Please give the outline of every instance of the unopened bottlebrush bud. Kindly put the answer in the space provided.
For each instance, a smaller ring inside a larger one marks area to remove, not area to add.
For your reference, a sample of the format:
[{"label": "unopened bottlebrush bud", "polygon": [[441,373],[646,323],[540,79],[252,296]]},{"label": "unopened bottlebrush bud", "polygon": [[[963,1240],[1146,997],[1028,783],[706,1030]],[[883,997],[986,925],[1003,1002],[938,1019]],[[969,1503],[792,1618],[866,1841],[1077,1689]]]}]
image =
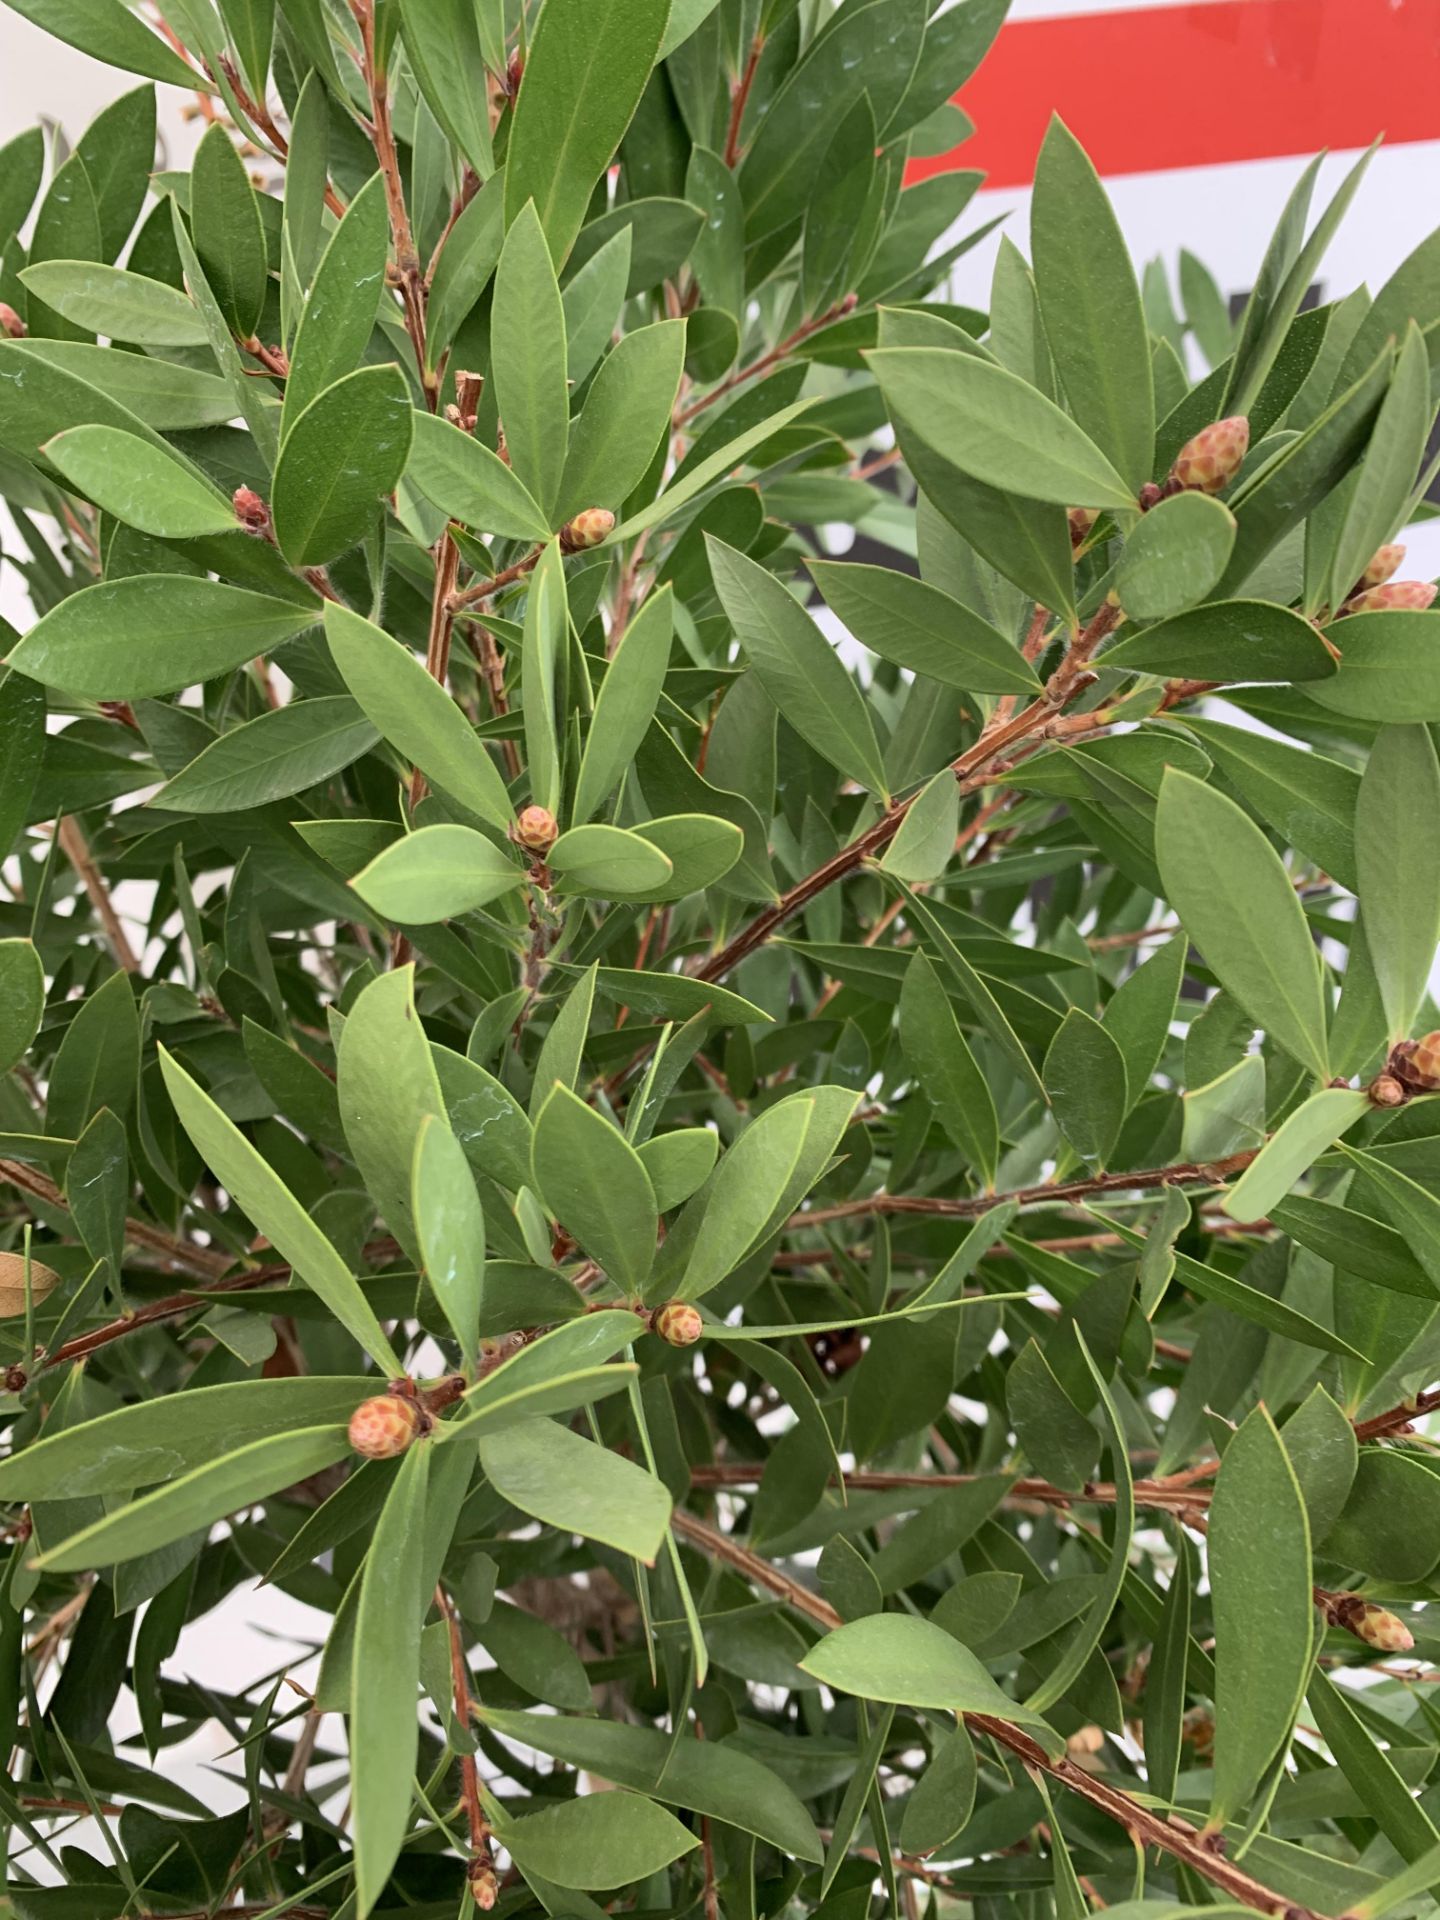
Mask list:
[{"label": "unopened bottlebrush bud", "polygon": [[1236,415],[1211,424],[1200,431],[1181,448],[1170,470],[1169,481],[1175,490],[1196,490],[1212,494],[1221,492],[1238,472],[1249,446],[1250,429],[1248,417]]},{"label": "unopened bottlebrush bud", "polygon": [[1345,614],[1389,610],[1424,610],[1430,607],[1437,595],[1436,583],[1420,581],[1392,581],[1368,588],[1352,597],[1342,610]]},{"label": "unopened bottlebrush bud", "polygon": [[538,854],[546,854],[558,836],[558,824],[550,810],[537,804],[525,808],[518,816],[514,830],[514,838],[527,849]]},{"label": "unopened bottlebrush bud", "polygon": [[14,309],[6,303],[0,301],[0,332],[11,338],[18,339],[24,337],[27,331],[25,323]]},{"label": "unopened bottlebrush bud", "polygon": [[1402,1620],[1386,1608],[1355,1595],[1329,1595],[1321,1608],[1329,1622],[1349,1632],[1366,1645],[1384,1653],[1408,1652],[1414,1645],[1413,1636]]},{"label": "unopened bottlebrush bud", "polygon": [[[1402,1077],[1418,1088],[1428,1091],[1440,1090],[1440,1031],[1432,1031],[1414,1043],[1406,1043],[1396,1049],[1391,1065],[1399,1068]],[[1394,1056],[1403,1055],[1403,1063]]]},{"label": "unopened bottlebrush bud", "polygon": [[1404,558],[1407,550],[1403,544],[1393,542],[1380,546],[1364,570],[1359,584],[1362,589],[1377,587],[1386,583],[1393,577]]},{"label": "unopened bottlebrush bud", "polygon": [[615,515],[609,509],[591,507],[578,513],[560,529],[559,540],[562,553],[575,553],[598,546],[609,534],[615,526]]},{"label": "unopened bottlebrush bud", "polygon": [[1373,1106],[1383,1109],[1392,1108],[1405,1103],[1407,1095],[1404,1085],[1395,1075],[1382,1071],[1367,1089],[1369,1100]]},{"label": "unopened bottlebrush bud", "polygon": [[355,1452],[368,1459],[384,1459],[396,1457],[407,1450],[422,1431],[425,1417],[416,1402],[399,1394],[386,1394],[373,1397],[361,1403],[350,1419],[348,1432],[349,1442]]},{"label": "unopened bottlebrush bud", "polygon": [[683,1347],[694,1344],[702,1337],[703,1321],[699,1310],[691,1303],[672,1299],[654,1314],[653,1329],[660,1338],[672,1346]]}]

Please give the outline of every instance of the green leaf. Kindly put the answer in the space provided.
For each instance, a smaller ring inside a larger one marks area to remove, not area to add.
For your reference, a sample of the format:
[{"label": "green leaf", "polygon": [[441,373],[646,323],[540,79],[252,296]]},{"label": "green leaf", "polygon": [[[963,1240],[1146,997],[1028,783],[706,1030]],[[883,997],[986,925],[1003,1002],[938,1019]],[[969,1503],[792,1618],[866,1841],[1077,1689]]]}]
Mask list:
[{"label": "green leaf", "polygon": [[546,1419],[526,1419],[499,1432],[483,1435],[480,1442],[481,1467],[498,1494],[525,1513],[549,1526],[606,1544],[652,1565],[666,1534],[672,1502],[661,1482],[634,1463]]},{"label": "green leaf", "polygon": [[105,1568],[155,1552],[338,1462],[350,1447],[344,1425],[328,1424],[274,1434],[248,1443],[113,1510],[37,1557],[35,1564],[46,1571],[65,1572]]},{"label": "green leaf", "polygon": [[1021,1726],[1052,1755],[1063,1749],[1062,1740],[1039,1714],[1008,1699],[975,1656],[941,1628],[928,1621],[900,1614],[877,1614],[850,1622],[825,1635],[807,1654],[800,1666],[823,1684],[861,1698],[909,1706],[997,1717]]},{"label": "green leaf", "polygon": [[8,1073],[26,1054],[39,1028],[45,1005],[45,972],[38,951],[29,939],[12,938],[0,940],[0,1073]]},{"label": "green leaf", "polygon": [[595,813],[631,765],[653,717],[661,693],[670,656],[674,603],[673,589],[668,585],[650,596],[627,626],[608,665],[592,716],[578,775],[572,818],[578,825]]},{"label": "green leaf", "polygon": [[397,365],[363,368],[323,391],[295,420],[283,441],[274,477],[272,507],[277,542],[286,559],[295,567],[323,565],[349,550],[367,533],[385,496],[391,493],[405,468],[410,448],[412,412],[408,385]]},{"label": "green leaf", "polygon": [[226,127],[218,123],[209,128],[196,150],[192,176],[191,220],[195,247],[216,300],[233,332],[243,341],[253,338],[262,314],[268,281],[267,250],[258,202],[244,164]]},{"label": "green leaf", "polygon": [[[438,363],[482,295],[494,271],[503,241],[502,180],[496,180],[470,200],[451,230],[434,269],[426,312],[426,353],[432,367]],[[571,339],[571,378],[575,377],[576,356]]]},{"label": "green leaf", "polygon": [[1103,1170],[1113,1152],[1130,1101],[1124,1053],[1109,1030],[1077,1007],[1070,1007],[1046,1054],[1044,1073],[1045,1089],[1058,1125],[1074,1150]]},{"label": "green leaf", "polygon": [[317,615],[308,608],[205,578],[157,573],[100,583],[69,595],[32,627],[10,654],[11,666],[43,683],[92,700],[131,700],[167,694],[229,672],[253,658],[263,656],[315,623]]},{"label": "green leaf", "polygon": [[676,1297],[695,1301],[714,1288],[748,1254],[766,1232],[779,1200],[785,1195],[802,1152],[812,1115],[812,1102],[801,1099],[781,1102],[757,1117],[721,1159],[710,1182],[693,1204],[704,1205],[702,1233],[676,1290]]},{"label": "green leaf", "polygon": [[406,479],[451,518],[471,528],[502,537],[532,541],[547,541],[551,530],[547,518],[518,477],[489,447],[440,416],[417,411]]},{"label": "green leaf", "polygon": [[1352,1488],[1341,1513],[1321,1543],[1326,1556],[1386,1584],[1406,1585],[1427,1579],[1440,1557],[1436,1550],[1437,1522],[1440,1518],[1440,1481],[1417,1456],[1399,1450],[1368,1448],[1361,1451]]},{"label": "green leaf", "polygon": [[360,365],[372,332],[385,288],[385,272],[390,240],[383,173],[377,171],[356,192],[322,255],[298,325],[283,401],[282,436],[324,391]]},{"label": "green leaf", "polygon": [[536,1874],[562,1887],[613,1889],[656,1873],[700,1844],[697,1837],[655,1802],[626,1790],[577,1798],[498,1826],[497,1835],[524,1874]]},{"label": "green leaf", "polygon": [[1208,1556],[1215,1627],[1216,1699],[1214,1786],[1208,1826],[1221,1827],[1243,1810],[1278,1752],[1288,1745],[1309,1676],[1313,1622],[1309,1528],[1303,1498],[1284,1445],[1266,1408],[1255,1407],[1226,1447],[1210,1511]]},{"label": "green leaf", "polygon": [[1421,724],[1385,726],[1376,737],[1359,790],[1355,813],[1355,855],[1367,943],[1392,1041],[1407,1038],[1423,1000],[1440,940],[1440,765],[1429,731]]},{"label": "green leaf", "polygon": [[572,432],[555,510],[559,522],[592,505],[620,510],[629,495],[645,477],[657,449],[668,430],[683,367],[686,329],[683,321],[668,319],[626,334],[602,361]]},{"label": "green leaf", "polygon": [[811,1820],[790,1786],[753,1755],[730,1743],[684,1739],[678,1742],[655,1728],[599,1719],[529,1714],[483,1706],[476,1708],[483,1724],[502,1736],[624,1787],[629,1787],[762,1838],[795,1858],[819,1865],[823,1852]]},{"label": "green leaf", "polygon": [[419,89],[436,120],[482,182],[494,171],[486,64],[474,0],[401,0],[401,23],[405,44]]},{"label": "green leaf", "polygon": [[405,925],[423,925],[453,918],[487,905],[524,883],[524,872],[515,859],[492,844],[483,834],[462,825],[439,824],[421,828],[389,845],[350,882],[357,893],[382,918]]},{"label": "green leaf", "polygon": [[946,1132],[967,1161],[982,1173],[987,1189],[993,1189],[999,1154],[999,1125],[991,1092],[960,1030],[939,977],[923,952],[918,952],[906,969],[899,1010],[901,1046]]},{"label": "green leaf", "polygon": [[1297,1410],[1284,1422],[1283,1441],[1304,1498],[1312,1539],[1322,1541],[1346,1504],[1358,1467],[1358,1448],[1355,1430],[1337,1402],[1317,1383]]},{"label": "green leaf", "polygon": [[928,348],[881,348],[865,355],[890,407],[904,415],[913,436],[977,481],[1033,499],[1068,506],[1134,509],[1135,495],[1097,446],[1055,403],[1003,368],[969,355]]},{"label": "green leaf", "polygon": [[707,1127],[683,1128],[642,1142],[637,1151],[652,1185],[658,1210],[665,1212],[680,1204],[699,1188],[712,1171],[718,1155],[719,1137]]},{"label": "green leaf", "polygon": [[129,976],[117,971],[84,1001],[69,1026],[51,1066],[46,1106],[47,1127],[62,1137],[77,1138],[95,1113],[106,1107],[126,1118],[134,1102],[138,1075],[141,1033],[135,998]]},{"label": "green leaf", "polygon": [[1105,190],[1082,147],[1057,115],[1052,117],[1036,166],[1030,221],[1035,284],[1050,349],[1071,413],[1135,493],[1151,476],[1155,423],[1147,326],[1130,255]]},{"label": "green leaf", "polygon": [[1128,538],[1117,567],[1116,588],[1127,617],[1144,622],[1169,619],[1207,599],[1223,575],[1235,538],[1235,520],[1227,508],[1212,496],[1197,492],[1185,492],[1163,501],[1142,518]]},{"label": "green leaf", "polygon": [[800,400],[736,436],[712,454],[686,468],[651,504],[641,508],[614,528],[602,544],[610,547],[635,537],[652,526],[663,524],[681,507],[738,468],[755,447],[779,433],[811,405],[810,400]]},{"label": "green leaf", "polygon": [[879,795],[887,793],[883,763],[868,710],[850,674],[802,606],[769,572],[711,535],[706,538],[709,562],[721,603],[767,693],[798,733],[837,769]]},{"label": "green leaf", "polygon": [[934,586],[886,567],[812,560],[809,567],[826,601],[855,637],[879,656],[961,691],[1030,695],[1040,692],[1040,682],[1013,643],[974,612]]},{"label": "green leaf", "polygon": [[411,1447],[391,1488],[372,1535],[360,1580],[355,1626],[354,1665],[363,1682],[355,1687],[350,1719],[351,1787],[353,1806],[357,1911],[364,1920],[382,1895],[407,1833],[419,1739],[418,1704],[421,1626],[431,1595],[420,1587],[430,1448]]},{"label": "green leaf", "polygon": [[[1232,801],[1189,775],[1170,767],[1162,783],[1156,818],[1156,853],[1167,894],[1187,931],[1224,987],[1269,1035],[1319,1080],[1327,1079],[1325,1005],[1318,960],[1303,912],[1282,862],[1259,830]],[[1248,904],[1244,915],[1233,911],[1237,898]]]},{"label": "green leaf", "polygon": [[572,828],[557,839],[547,855],[547,865],[558,878],[559,890],[609,899],[651,899],[664,890],[674,871],[668,858],[638,833],[597,822]]},{"label": "green leaf", "polygon": [[355,700],[384,737],[418,766],[434,784],[488,823],[507,830],[514,816],[505,785],[486,750],[456,704],[407,648],[352,611],[330,602],[325,609],[325,632],[332,656]]},{"label": "green leaf", "polygon": [[881,858],[882,869],[912,884],[927,884],[939,879],[955,854],[960,798],[957,778],[949,767],[943,769],[913,798],[898,831]]},{"label": "green leaf", "polygon": [[1006,1409],[1019,1445],[1039,1473],[1062,1487],[1080,1490],[1095,1468],[1100,1442],[1094,1425],[1074,1404],[1034,1337],[1019,1350],[1006,1375]]},{"label": "green leaf", "polygon": [[557,721],[557,697],[568,641],[568,610],[566,584],[558,540],[549,543],[531,574],[522,640],[521,693],[526,754],[528,759],[532,801],[556,815],[561,807],[562,752]]},{"label": "green leaf", "polygon": [[513,1191],[528,1183],[530,1175],[531,1124],[524,1110],[503,1084],[481,1066],[441,1045],[431,1049],[448,1111],[450,1126],[474,1166]]},{"label": "green leaf", "polygon": [[304,1428],[344,1426],[373,1383],[358,1374],[348,1378],[301,1377],[233,1381],[131,1404],[43,1436],[0,1464],[0,1499],[48,1502],[53,1499],[125,1492],[178,1477],[226,1458],[240,1434],[248,1440],[279,1436]]},{"label": "green leaf", "polygon": [[1354,816],[1360,776],[1353,769],[1308,748],[1301,749],[1250,731],[1187,714],[1185,725],[1248,804],[1293,847],[1317,861],[1323,870],[1353,892],[1357,886],[1354,843]]},{"label": "green leaf", "polygon": [[162,1048],[160,1058],[165,1085],[180,1122],[206,1162],[238,1206],[256,1223],[279,1253],[390,1378],[404,1370],[359,1285],[323,1232],[275,1171],[177,1061]]},{"label": "green leaf", "polygon": [[209,84],[120,0],[4,0],[21,16],[32,21],[48,34],[109,65],[195,91],[211,92]]},{"label": "green leaf", "polygon": [[110,426],[72,427],[45,445],[45,456],[72,488],[124,523],[163,539],[186,539],[235,530],[237,522],[232,504],[199,470],[170,450],[163,451],[137,436]]},{"label": "green leaf", "polygon": [[1177,1530],[1177,1552],[1165,1598],[1161,1623],[1152,1648],[1143,1705],[1147,1784],[1162,1802],[1174,1800],[1182,1752],[1192,1597],[1191,1551],[1185,1535]]},{"label": "green leaf", "polygon": [[1436,1290],[1440,1293],[1440,1199],[1388,1161],[1377,1155],[1341,1145],[1340,1150],[1352,1167],[1363,1173],[1379,1193],[1390,1221],[1399,1231]]},{"label": "green leaf", "polygon": [[546,1098],[535,1124],[532,1152],[535,1185],[549,1209],[616,1286],[633,1298],[642,1290],[652,1264],[658,1227],[657,1200],[643,1161],[618,1130],[577,1097],[566,1085],[558,1084]]},{"label": "green leaf", "polygon": [[1315,1093],[1290,1114],[1227,1195],[1222,1210],[1242,1223],[1264,1218],[1273,1206],[1285,1198],[1314,1161],[1371,1108],[1365,1091],[1328,1087]]},{"label": "green leaf", "polygon": [[427,1115],[446,1120],[444,1101],[414,999],[414,967],[407,966],[370,980],[353,1002],[340,1037],[337,1062],[340,1109],[346,1135],[370,1197],[414,1264],[422,1264],[411,1206],[411,1177],[416,1140]]},{"label": "green leaf", "polygon": [[373,747],[378,737],[374,727],[349,697],[331,696],[301,701],[265,713],[216,738],[153,797],[151,806],[194,814],[227,813],[265,805],[322,784]]},{"label": "green leaf", "polygon": [[1394,610],[1351,615],[1337,626],[1337,638],[1343,642],[1342,659],[1333,677],[1306,689],[1307,696],[1333,711],[1355,719],[1382,722],[1426,722],[1440,719],[1440,660],[1435,643],[1440,637],[1440,612]]},{"label": "green leaf", "polygon": [[1315,628],[1297,612],[1257,600],[1230,600],[1193,608],[1114,642],[1101,657],[1106,666],[1166,675],[1243,682],[1323,682],[1334,674],[1335,662]]},{"label": "green leaf", "polygon": [[548,0],[530,44],[507,153],[504,184],[507,226],[519,220],[526,204],[533,201],[539,224],[557,266],[565,261],[580,230],[596,184],[630,123],[659,51],[669,12],[668,0]]},{"label": "green leaf", "polygon": [[412,1173],[412,1210],[425,1273],[469,1367],[475,1364],[484,1294],[486,1242],[483,1211],[464,1149],[447,1125],[430,1115],[423,1120],[417,1135]]},{"label": "green leaf", "polygon": [[208,338],[201,315],[181,290],[136,272],[91,261],[50,259],[22,269],[20,278],[29,291],[85,332],[145,346],[206,346]]},{"label": "green leaf", "polygon": [[[567,453],[569,426],[565,318],[551,257],[535,206],[527,201],[512,218],[496,272],[491,321],[492,374],[510,463],[515,473],[547,516],[558,499]],[[510,164],[506,170],[506,200],[515,181],[513,139]]]},{"label": "green leaf", "polygon": [[1424,463],[1427,438],[1436,411],[1431,403],[1427,349],[1424,337],[1412,319],[1405,331],[1393,374],[1347,503],[1344,519],[1335,538],[1329,569],[1328,604],[1337,608],[1350,595],[1376,550],[1403,524],[1416,478]]},{"label": "green leaf", "polygon": [[952,1729],[935,1735],[929,1762],[905,1804],[900,1827],[900,1846],[907,1855],[922,1855],[939,1849],[966,1826],[974,1809],[978,1771],[973,1744],[962,1720]]},{"label": "green leaf", "polygon": [[617,1004],[631,1007],[635,1011],[669,1019],[687,1020],[708,1011],[718,1023],[744,1024],[773,1020],[773,1016],[736,993],[707,981],[687,976],[608,967],[596,967],[596,990]]}]

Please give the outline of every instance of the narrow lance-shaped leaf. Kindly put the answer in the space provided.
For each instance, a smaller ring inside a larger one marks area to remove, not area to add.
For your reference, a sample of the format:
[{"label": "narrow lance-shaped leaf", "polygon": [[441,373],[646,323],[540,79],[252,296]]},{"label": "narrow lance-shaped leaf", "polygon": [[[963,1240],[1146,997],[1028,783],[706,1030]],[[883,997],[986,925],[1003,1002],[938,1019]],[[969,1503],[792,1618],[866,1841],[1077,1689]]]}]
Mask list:
[{"label": "narrow lance-shaped leaf", "polygon": [[1421,724],[1387,726],[1375,737],[1355,808],[1355,855],[1367,943],[1392,1040],[1407,1038],[1423,998],[1440,942],[1440,764],[1429,730]]},{"label": "narrow lance-shaped leaf", "polygon": [[401,1364],[360,1286],[325,1235],[271,1167],[176,1060],[162,1049],[160,1057],[166,1088],[185,1129],[224,1187],[301,1278],[325,1303],[389,1377],[402,1373]]}]

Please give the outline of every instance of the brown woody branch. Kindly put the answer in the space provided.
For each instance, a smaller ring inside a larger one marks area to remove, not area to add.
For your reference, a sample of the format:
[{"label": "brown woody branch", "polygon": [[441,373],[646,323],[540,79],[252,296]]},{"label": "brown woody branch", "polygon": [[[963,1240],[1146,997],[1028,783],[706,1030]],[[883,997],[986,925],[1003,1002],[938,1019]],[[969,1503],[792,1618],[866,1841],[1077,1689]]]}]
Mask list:
[{"label": "brown woody branch", "polygon": [[[1161,1816],[1106,1780],[1084,1771],[1067,1758],[1053,1759],[1028,1734],[1005,1720],[990,1715],[967,1713],[963,1717],[969,1727],[1014,1753],[1027,1766],[1061,1784],[1118,1823],[1139,1847],[1154,1845],[1239,1902],[1286,1920],[1320,1920],[1316,1913],[1261,1882],[1240,1867],[1211,1851],[1193,1825],[1177,1815]],[[828,1632],[843,1624],[840,1615],[816,1594],[728,1536],[680,1508],[675,1510],[670,1521],[674,1530],[707,1555],[728,1565],[756,1586],[775,1595]]]},{"label": "brown woody branch", "polygon": [[132,974],[139,972],[140,962],[132,947],[127,933],[116,912],[103,878],[94,860],[82,828],[74,816],[63,816],[59,822],[57,832],[60,847],[79,879],[104,932],[107,943],[116,962],[125,971]]},{"label": "brown woody branch", "polygon": [[787,1225],[792,1229],[830,1224],[841,1220],[882,1215],[911,1215],[975,1219],[1008,1200],[1022,1206],[1047,1203],[1067,1203],[1109,1193],[1174,1185],[1220,1185],[1251,1164],[1260,1149],[1239,1152],[1212,1162],[1187,1162],[1159,1168],[1097,1175],[1061,1183],[1049,1182],[1001,1193],[973,1196],[905,1195],[878,1194],[792,1215]]},{"label": "brown woody branch", "polygon": [[673,429],[682,429],[694,418],[742,385],[776,365],[813,334],[853,311],[857,303],[855,295],[851,292],[824,312],[805,321],[775,346],[746,366],[739,369],[702,397],[676,412],[672,420]]},{"label": "brown woody branch", "polygon": [[[1193,1470],[1167,1479],[1133,1481],[1133,1494],[1136,1505],[1185,1517],[1208,1510],[1212,1489],[1194,1484]],[[1041,1505],[1064,1509],[1079,1504],[1114,1505],[1117,1495],[1114,1483],[1088,1482],[1080,1489],[1066,1489],[1038,1478],[1016,1478],[1002,1504]],[[969,1474],[853,1470],[843,1474],[844,1488],[862,1491],[935,1490],[971,1485],[985,1476]],[[749,1463],[705,1463],[691,1467],[691,1485],[707,1489],[743,1489],[758,1486],[765,1470],[765,1462]],[[1206,1471],[1213,1474],[1219,1462],[1206,1462]],[[839,1476],[832,1476],[832,1484],[840,1485]]]}]

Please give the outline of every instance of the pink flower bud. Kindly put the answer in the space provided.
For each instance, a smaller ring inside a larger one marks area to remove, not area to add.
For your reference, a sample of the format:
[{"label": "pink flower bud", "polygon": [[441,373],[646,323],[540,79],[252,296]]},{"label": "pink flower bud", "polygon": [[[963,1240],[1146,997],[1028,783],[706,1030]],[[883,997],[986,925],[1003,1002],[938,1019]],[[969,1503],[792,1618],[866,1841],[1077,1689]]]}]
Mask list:
[{"label": "pink flower bud", "polygon": [[399,1394],[385,1394],[363,1401],[351,1418],[348,1431],[350,1444],[355,1452],[369,1459],[393,1458],[405,1452],[421,1432],[426,1419],[416,1402]]},{"label": "pink flower bud", "polygon": [[13,339],[23,338],[27,333],[26,325],[14,309],[4,302],[0,302],[0,332]]},{"label": "pink flower bud", "polygon": [[262,533],[268,530],[270,523],[270,516],[267,504],[256,492],[247,486],[241,486],[235,490],[232,496],[232,505],[238,520],[249,531]]},{"label": "pink flower bud", "polygon": [[560,530],[559,539],[562,552],[573,553],[598,546],[609,534],[615,525],[615,514],[609,510],[601,508],[588,508],[577,514]]},{"label": "pink flower bud", "polygon": [[1388,610],[1424,610],[1430,607],[1437,595],[1437,585],[1431,581],[1392,581],[1370,587],[1352,597],[1341,611],[1347,614]]},{"label": "pink flower bud", "polygon": [[558,836],[558,825],[552,813],[542,806],[532,805],[523,810],[518,817],[513,836],[521,845],[538,854],[546,854]]},{"label": "pink flower bud", "polygon": [[1403,544],[1389,542],[1378,549],[1364,570],[1359,584],[1362,589],[1373,588],[1384,584],[1393,577],[1402,561],[1407,550]]},{"label": "pink flower bud", "polygon": [[1171,468],[1169,480],[1175,490],[1197,490],[1212,494],[1220,493],[1238,473],[1249,446],[1250,428],[1246,416],[1232,416],[1205,427],[1182,447]]},{"label": "pink flower bud", "polygon": [[680,1347],[694,1344],[702,1337],[703,1321],[699,1311],[692,1303],[673,1300],[664,1305],[655,1313],[652,1324],[656,1334],[669,1345]]}]

